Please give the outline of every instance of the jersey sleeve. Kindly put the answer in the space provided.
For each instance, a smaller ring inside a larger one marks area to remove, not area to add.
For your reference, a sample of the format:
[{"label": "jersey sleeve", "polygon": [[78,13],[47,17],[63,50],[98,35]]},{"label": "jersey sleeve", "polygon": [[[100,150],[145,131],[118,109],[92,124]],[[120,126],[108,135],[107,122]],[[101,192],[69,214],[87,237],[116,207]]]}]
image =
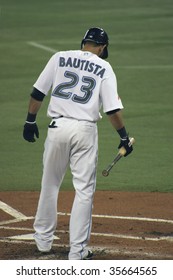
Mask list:
[{"label": "jersey sleeve", "polygon": [[118,94],[117,87],[117,80],[115,75],[111,67],[110,66],[107,70],[107,74],[105,78],[102,82],[101,91],[101,98],[102,102],[103,110],[104,113],[117,109],[123,109],[123,105],[120,98]]},{"label": "jersey sleeve", "polygon": [[50,59],[45,67],[41,73],[37,80],[33,86],[41,92],[46,95],[47,95],[52,86],[55,73],[56,61],[56,55],[53,55]]}]

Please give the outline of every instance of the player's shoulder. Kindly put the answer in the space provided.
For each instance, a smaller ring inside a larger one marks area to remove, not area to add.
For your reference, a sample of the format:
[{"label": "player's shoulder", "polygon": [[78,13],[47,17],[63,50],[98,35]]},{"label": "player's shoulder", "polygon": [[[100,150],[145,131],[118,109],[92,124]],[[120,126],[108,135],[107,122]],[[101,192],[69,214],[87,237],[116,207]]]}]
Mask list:
[{"label": "player's shoulder", "polygon": [[106,60],[103,59],[99,57],[98,58],[100,62],[101,64],[102,62],[102,66],[103,64],[105,68],[112,68],[111,64]]},{"label": "player's shoulder", "polygon": [[111,65],[108,61],[101,58],[97,56],[97,58],[95,62],[96,64],[101,65],[101,67],[105,69],[105,73],[108,74],[105,76],[108,76],[114,74],[114,71]]}]

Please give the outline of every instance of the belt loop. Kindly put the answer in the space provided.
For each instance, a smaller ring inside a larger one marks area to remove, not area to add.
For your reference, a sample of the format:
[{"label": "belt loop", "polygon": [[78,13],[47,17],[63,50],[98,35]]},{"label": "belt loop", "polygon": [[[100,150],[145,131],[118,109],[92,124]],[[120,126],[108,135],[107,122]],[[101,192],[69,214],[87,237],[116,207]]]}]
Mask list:
[{"label": "belt loop", "polygon": [[52,121],[49,125],[48,127],[51,128],[57,128],[56,123],[55,121]]}]

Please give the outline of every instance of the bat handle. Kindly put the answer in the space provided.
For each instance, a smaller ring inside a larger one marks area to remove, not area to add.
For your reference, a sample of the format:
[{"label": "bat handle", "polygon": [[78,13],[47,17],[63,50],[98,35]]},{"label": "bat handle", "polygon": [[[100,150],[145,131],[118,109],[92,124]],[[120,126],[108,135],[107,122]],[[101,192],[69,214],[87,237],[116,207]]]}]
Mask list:
[{"label": "bat handle", "polygon": [[[123,147],[122,146],[119,150],[118,154],[117,155],[112,162],[107,168],[102,171],[102,175],[105,177],[106,177],[108,176],[110,171],[112,168],[116,163],[118,161],[126,154],[126,149]],[[134,138],[130,138],[130,142],[132,146],[135,142],[135,139]]]}]

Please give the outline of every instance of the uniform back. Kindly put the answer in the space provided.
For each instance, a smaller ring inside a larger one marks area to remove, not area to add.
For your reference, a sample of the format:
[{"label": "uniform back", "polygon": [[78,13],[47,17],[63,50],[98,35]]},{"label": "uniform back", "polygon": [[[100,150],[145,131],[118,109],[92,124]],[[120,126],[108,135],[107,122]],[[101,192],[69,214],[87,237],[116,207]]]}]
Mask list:
[{"label": "uniform back", "polygon": [[53,117],[57,117],[62,116],[81,120],[96,121],[100,118],[99,112],[102,105],[105,112],[119,108],[123,108],[122,104],[117,92],[116,77],[109,63],[100,58],[96,55],[87,51],[75,50],[77,51],[67,51],[59,52],[52,56],[45,68],[34,85],[40,91],[47,95],[51,88],[51,97],[48,109],[48,116]]}]

